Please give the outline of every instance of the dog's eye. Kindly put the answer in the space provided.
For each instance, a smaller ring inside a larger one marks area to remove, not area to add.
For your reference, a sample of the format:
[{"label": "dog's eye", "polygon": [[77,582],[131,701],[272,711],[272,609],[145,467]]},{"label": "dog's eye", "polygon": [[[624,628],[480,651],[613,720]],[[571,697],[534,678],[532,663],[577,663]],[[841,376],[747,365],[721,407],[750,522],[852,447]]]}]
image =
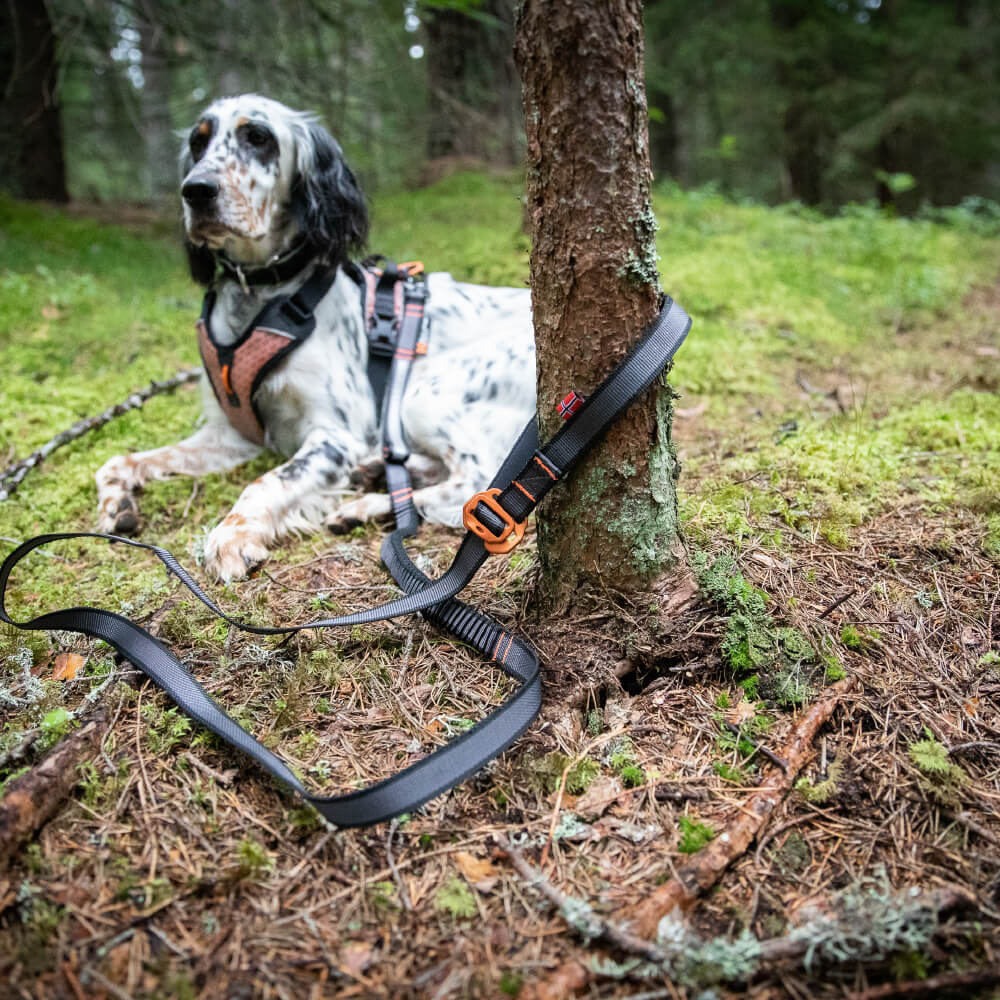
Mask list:
[{"label": "dog's eye", "polygon": [[197,161],[204,152],[207,146],[209,139],[208,135],[199,131],[193,134],[189,141],[189,145],[193,158]]},{"label": "dog's eye", "polygon": [[271,138],[271,134],[269,130],[260,126],[254,125],[248,125],[245,135],[247,143],[255,148],[259,148],[267,145]]}]

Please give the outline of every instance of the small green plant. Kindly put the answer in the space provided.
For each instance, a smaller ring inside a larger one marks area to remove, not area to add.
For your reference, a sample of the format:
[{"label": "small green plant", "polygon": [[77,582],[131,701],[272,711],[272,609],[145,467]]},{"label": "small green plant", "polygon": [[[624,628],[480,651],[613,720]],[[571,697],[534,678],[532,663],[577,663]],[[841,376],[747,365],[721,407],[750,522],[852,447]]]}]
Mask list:
[{"label": "small green plant", "polygon": [[620,773],[624,768],[638,765],[638,759],[636,749],[632,741],[626,736],[612,743],[608,753],[607,762],[612,769]]},{"label": "small green plant", "polygon": [[925,728],[925,739],[915,742],[908,747],[909,756],[918,769],[920,777],[919,783],[922,789],[941,804],[954,807],[960,804],[962,791],[967,781],[967,775],[962,768],[951,760],[947,748],[938,741],[929,730]]},{"label": "small green plant", "polygon": [[159,755],[169,755],[184,739],[191,731],[191,721],[187,716],[180,714],[176,707],[164,711],[156,702],[149,702],[142,707],[142,715],[147,724],[146,741],[152,751]]},{"label": "small green plant", "polygon": [[682,815],[679,820],[680,837],[677,848],[683,853],[691,854],[696,853],[706,846],[715,836],[714,830],[707,824],[692,819],[686,815]]},{"label": "small green plant", "polygon": [[724,780],[739,785],[745,784],[747,780],[747,775],[744,769],[738,765],[733,765],[723,761],[715,761],[713,764],[713,769],[717,775]]},{"label": "small green plant", "polygon": [[864,649],[864,642],[861,633],[852,625],[845,625],[840,634],[840,642],[847,648],[853,651],[859,652]]},{"label": "small green plant", "polygon": [[600,763],[588,757],[575,761],[565,754],[555,751],[539,759],[532,761],[529,766],[534,783],[547,793],[551,793],[557,790],[562,780],[563,772],[566,771],[565,789],[569,794],[576,795],[583,794],[600,772]]},{"label": "small green plant", "polygon": [[498,984],[498,989],[507,996],[514,997],[518,996],[523,986],[524,978],[522,974],[513,970],[504,970],[499,979]]},{"label": "small green plant", "polygon": [[435,897],[435,905],[437,909],[457,919],[475,916],[478,911],[474,894],[464,880],[457,876],[453,876],[446,884],[439,889]]},{"label": "small green plant", "polygon": [[724,710],[729,708],[731,703],[730,700],[729,695],[725,690],[721,690],[716,697],[715,702],[716,708]]},{"label": "small green plant", "polygon": [[401,908],[395,883],[391,881],[377,881],[379,882],[368,883],[366,887],[370,903],[377,912],[384,913],[397,910]]},{"label": "small green plant", "polygon": [[590,735],[596,737],[602,732],[604,725],[604,714],[602,709],[598,708],[594,708],[589,711],[587,717],[587,730]]},{"label": "small green plant", "polygon": [[639,787],[645,783],[646,777],[644,770],[640,767],[636,765],[625,765],[619,772],[625,787],[630,788]]},{"label": "small green plant", "polygon": [[71,713],[63,708],[59,707],[48,712],[43,718],[40,725],[42,735],[38,744],[40,750],[48,749],[56,743],[73,728],[75,721]]},{"label": "small green plant", "polygon": [[253,838],[248,837],[239,842],[237,849],[237,877],[241,879],[254,879],[259,878],[273,870],[274,866],[274,861],[263,846]]},{"label": "small green plant", "polygon": [[826,683],[833,683],[841,680],[846,677],[846,671],[842,662],[831,654],[824,654],[822,659],[825,667],[824,679]]}]

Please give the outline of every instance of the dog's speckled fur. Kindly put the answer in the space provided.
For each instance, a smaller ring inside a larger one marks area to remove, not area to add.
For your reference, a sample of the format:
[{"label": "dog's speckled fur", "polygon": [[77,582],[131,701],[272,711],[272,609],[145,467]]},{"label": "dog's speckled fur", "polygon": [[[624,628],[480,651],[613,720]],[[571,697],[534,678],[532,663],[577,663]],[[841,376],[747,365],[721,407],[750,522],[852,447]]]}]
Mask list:
[{"label": "dog's speckled fur", "polygon": [[[220,343],[234,342],[269,298],[294,291],[310,276],[313,264],[285,285],[243,288],[237,280],[214,277],[218,250],[246,268],[260,267],[305,235],[322,262],[339,265],[362,246],[368,229],[364,200],[336,142],[310,117],[255,94],[215,101],[196,124],[181,157],[184,184],[204,182],[219,187],[215,198],[185,201],[184,220],[192,275],[203,284],[216,280],[217,302],[211,318],[213,337]],[[255,397],[265,425],[268,446],[289,459],[246,487],[233,509],[210,534],[205,551],[207,570],[222,580],[238,579],[266,557],[276,541],[289,533],[315,530],[325,522],[336,530],[390,513],[388,495],[369,493],[338,507],[354,471],[377,464],[379,436],[373,395],[367,379],[367,344],[357,285],[342,271],[316,309],[316,331],[263,381]],[[423,518],[436,523],[459,525],[463,501],[486,485],[535,408],[535,370],[529,291],[463,284],[444,273],[429,274],[425,334],[431,351],[415,362],[403,405],[403,421],[418,487],[413,498]],[[100,530],[119,534],[137,531],[139,523],[135,494],[151,481],[177,475],[200,476],[238,466],[261,451],[230,427],[206,379],[202,379],[204,426],[179,444],[110,459],[97,473]]]}]

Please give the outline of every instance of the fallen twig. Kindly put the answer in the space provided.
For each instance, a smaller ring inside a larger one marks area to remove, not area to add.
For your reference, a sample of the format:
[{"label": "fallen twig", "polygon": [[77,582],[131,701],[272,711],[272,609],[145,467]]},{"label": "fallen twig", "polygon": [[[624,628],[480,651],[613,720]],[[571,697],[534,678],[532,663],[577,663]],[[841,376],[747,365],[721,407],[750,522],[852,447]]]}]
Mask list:
[{"label": "fallen twig", "polygon": [[915,997],[926,996],[938,996],[941,992],[992,986],[1000,983],[1000,965],[994,967],[961,973],[944,974],[917,981],[894,982],[872,987],[860,992],[850,994],[849,1000],[883,1000],[887,998],[899,996]]},{"label": "fallen twig", "polygon": [[738,740],[746,741],[755,751],[763,756],[776,766],[786,771],[788,770],[788,762],[770,750],[762,744],[743,733],[740,727],[730,722],[725,722],[724,725]]},{"label": "fallen twig", "polygon": [[519,851],[508,842],[500,839],[498,846],[527,885],[536,889],[558,908],[562,916],[587,939],[604,941],[630,954],[637,955],[649,961],[660,964],[666,961],[666,954],[655,945],[600,917],[586,904],[564,894],[549,882],[542,873],[533,868]]},{"label": "fallen twig", "polygon": [[854,684],[854,678],[848,678],[830,687],[826,698],[814,704],[801,718],[782,756],[788,768],[763,775],[762,787],[745,803],[737,820],[722,836],[716,838],[676,871],[675,876],[622,916],[643,936],[654,937],[661,918],[678,907],[683,910],[690,907],[698,896],[716,882],[726,868],[747,849],[792,785],[798,772],[811,752],[811,743],[817,732]]},{"label": "fallen twig", "polygon": [[0,503],[8,499],[16,490],[30,469],[36,467],[57,449],[104,425],[114,418],[134,409],[142,407],[146,401],[156,395],[163,394],[197,378],[200,374],[200,369],[183,370],[165,381],[152,381],[148,387],[130,395],[127,399],[110,407],[101,414],[80,420],[48,441],[29,455],[0,471]]},{"label": "fallen twig", "polygon": [[79,780],[78,766],[86,762],[98,749],[108,728],[107,714],[102,707],[97,709],[83,726],[65,738],[36,766],[21,776],[9,782],[0,803],[0,865],[5,864],[23,841],[30,836],[55,814],[64,799]]}]

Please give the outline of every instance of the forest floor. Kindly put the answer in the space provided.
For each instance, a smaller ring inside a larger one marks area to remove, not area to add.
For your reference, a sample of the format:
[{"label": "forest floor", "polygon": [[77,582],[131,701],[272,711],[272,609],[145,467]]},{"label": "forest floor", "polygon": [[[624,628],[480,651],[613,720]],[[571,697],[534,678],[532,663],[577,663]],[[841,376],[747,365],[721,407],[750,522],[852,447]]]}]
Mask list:
[{"label": "forest floor", "polygon": [[[534,611],[534,541],[482,570],[467,598],[534,641],[546,665],[544,718],[492,766],[408,817],[370,830],[338,831],[186,718],[106,647],[65,633],[0,633],[0,809],[60,751],[73,769],[57,813],[0,868],[0,996],[125,998],[500,997],[785,997],[992,996],[1000,971],[1000,243],[996,220],[970,209],[933,221],[896,220],[859,206],[832,218],[664,189],[655,196],[664,284],[696,321],[673,371],[684,527],[698,594],[678,603],[666,588],[640,599],[586,592],[558,619]],[[504,695],[504,677],[416,620],[263,642],[228,628],[197,607],[147,554],[91,543],[66,543],[28,558],[12,582],[10,609],[19,616],[87,602],[136,616],[178,652],[210,692],[319,790],[340,792],[389,774],[468,726]],[[185,277],[171,225],[137,212],[113,226],[83,205],[70,213],[0,201],[0,468],[62,429],[195,361],[196,290]],[[528,272],[517,181],[466,174],[376,200],[374,247],[471,280],[523,285]],[[198,396],[190,386],[154,400],[54,454],[0,508],[0,555],[29,534],[93,526],[94,472],[110,455],[174,442],[193,428]],[[282,547],[254,579],[215,591],[244,620],[286,623],[365,607],[394,593],[378,560],[380,529],[367,526],[346,537],[313,535]],[[250,479],[275,461],[267,456],[231,474],[157,484],[144,497],[145,535],[196,567],[201,542]],[[457,533],[425,528],[413,546],[435,571],[447,566]],[[659,927],[658,955],[615,933],[623,924],[651,939]]]}]

